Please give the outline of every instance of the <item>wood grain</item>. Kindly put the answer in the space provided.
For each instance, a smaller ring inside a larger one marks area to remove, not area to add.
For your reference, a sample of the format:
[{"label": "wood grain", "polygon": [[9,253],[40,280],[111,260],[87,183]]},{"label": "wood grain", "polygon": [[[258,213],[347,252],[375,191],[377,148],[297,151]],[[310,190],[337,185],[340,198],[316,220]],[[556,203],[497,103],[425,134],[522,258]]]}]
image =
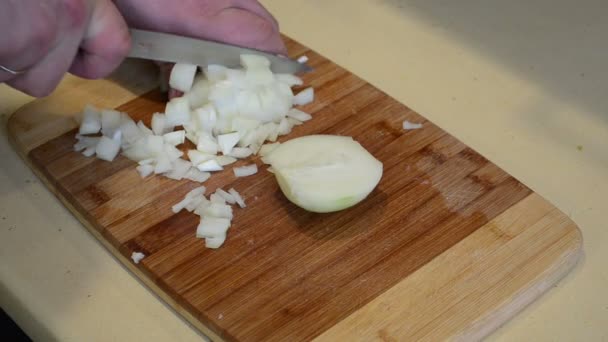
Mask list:
[{"label": "wood grain", "polygon": [[[149,121],[152,113],[164,110],[163,95],[142,84],[129,96],[119,84],[107,80],[78,84],[82,96],[77,99],[60,94],[21,109],[9,119],[9,134],[18,151],[55,194],[122,262],[184,317],[214,339],[242,341],[353,340],[434,340],[448,338],[479,339],[498,326],[558,280],[577,261],[581,248],[581,236],[576,226],[562,213],[505,172],[432,123],[359,78],[291,39],[287,45],[294,56],[306,53],[316,71],[305,76],[305,84],[316,87],[316,102],[302,108],[314,115],[312,121],[296,128],[288,138],[315,133],[350,135],[384,163],[384,175],[377,189],[363,203],[342,212],[321,215],[306,212],[285,200],[271,174],[264,171],[250,177],[236,179],[230,169],[216,174],[205,184],[212,192],[218,187],[238,189],[249,205],[236,211],[227,242],[220,250],[209,250],[194,235],[198,218],[188,213],[173,214],[169,208],[198,184],[156,177],[140,179],[132,162],[122,156],[112,163],[86,158],[72,151],[76,122],[69,113],[88,102],[129,112],[132,117]],[[423,122],[422,130],[402,131],[401,121]],[[146,258],[136,266],[128,260],[133,251],[145,252]]]}]

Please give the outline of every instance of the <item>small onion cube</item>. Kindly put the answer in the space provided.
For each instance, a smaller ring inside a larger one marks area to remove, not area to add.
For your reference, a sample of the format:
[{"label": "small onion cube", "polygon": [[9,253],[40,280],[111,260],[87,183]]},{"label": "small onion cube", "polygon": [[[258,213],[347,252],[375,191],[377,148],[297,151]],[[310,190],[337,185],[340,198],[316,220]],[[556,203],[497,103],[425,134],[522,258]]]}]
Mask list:
[{"label": "small onion cube", "polygon": [[131,256],[131,258],[135,264],[137,264],[142,260],[145,258],[145,254],[144,254],[140,252],[133,252]]},{"label": "small onion cube", "polygon": [[184,177],[185,178],[191,180],[191,181],[200,182],[200,183],[204,182],[210,178],[210,173],[206,172],[203,172],[194,167],[191,167]]},{"label": "small onion cube", "polygon": [[233,170],[236,177],[244,177],[252,175],[257,173],[258,169],[256,163],[251,165],[240,167],[235,167]]},{"label": "small onion cube", "polygon": [[221,196],[215,193],[214,193],[210,195],[210,202],[213,203],[217,203],[224,204],[226,203],[225,199]]},{"label": "small onion cube", "polygon": [[206,237],[205,239],[205,243],[206,247],[212,249],[216,249],[222,246],[226,240],[226,236],[224,235],[225,236],[210,237]]},{"label": "small onion cube", "polygon": [[305,55],[301,56],[297,59],[297,62],[303,64],[307,62],[308,62],[309,58]]},{"label": "small onion cube", "polygon": [[192,198],[203,195],[206,191],[206,187],[204,186],[201,186],[197,187],[188,192],[185,197],[188,198]]},{"label": "small onion cube", "polygon": [[143,136],[153,135],[154,134],[153,131],[146,126],[145,125],[142,121],[137,122],[137,126]]},{"label": "small onion cube", "polygon": [[203,196],[201,196],[199,205],[198,205],[193,212],[195,214],[199,216],[203,216],[204,215],[204,211],[207,207],[211,205],[211,203],[208,199]]},{"label": "small onion cube", "polygon": [[241,208],[245,208],[246,206],[246,205],[243,198],[242,197],[234,188],[232,188],[228,190],[229,194],[231,194],[235,200],[235,201]]},{"label": "small onion cube", "polygon": [[173,128],[168,126],[166,115],[161,113],[154,113],[151,120],[151,126],[153,134],[158,135],[162,135],[171,131]]},{"label": "small onion cube", "polygon": [[230,153],[233,147],[235,147],[239,141],[240,137],[238,132],[233,133],[218,135],[217,139],[220,149],[224,155],[226,155]]},{"label": "small onion cube", "polygon": [[205,75],[208,81],[213,82],[217,82],[225,79],[226,77],[226,72],[227,68],[224,66],[211,64],[213,65],[208,65],[204,70]]},{"label": "small onion cube", "polygon": [[177,126],[181,126],[187,124],[190,120],[190,109],[187,97],[177,97],[179,98],[174,98],[168,102],[166,106],[165,113],[167,120],[167,125]]},{"label": "small onion cube", "polygon": [[292,127],[293,128],[295,126],[302,125],[303,123],[303,122],[298,120],[291,117],[288,117],[286,118],[288,122]]},{"label": "small onion cube", "polygon": [[84,108],[82,120],[79,130],[79,134],[95,134],[99,132],[101,128],[101,123],[100,114],[98,110],[94,107],[90,105],[88,105]]},{"label": "small onion cube", "polygon": [[201,221],[196,229],[196,237],[201,238],[213,237],[222,236],[226,236],[226,233],[230,227],[230,221],[229,219],[218,217],[204,216],[201,219]]},{"label": "small onion cube", "polygon": [[202,163],[215,158],[215,156],[210,154],[205,153],[195,150],[189,150],[187,154],[189,159],[192,163],[192,164],[196,166],[202,164]]},{"label": "small onion cube", "polygon": [[217,112],[212,104],[208,104],[204,106],[199,108],[198,108],[193,111],[193,115],[197,122],[198,127],[203,130],[207,132],[212,132],[215,127],[217,123]]},{"label": "small onion cube", "polygon": [[155,166],[150,164],[144,164],[136,167],[136,169],[141,177],[141,178],[145,178],[154,173]]},{"label": "small onion cube", "polygon": [[162,153],[164,150],[164,141],[162,137],[163,136],[148,135],[145,142],[146,147],[150,153],[155,154]]},{"label": "small onion cube", "polygon": [[183,130],[178,130],[180,131],[176,131],[164,134],[163,137],[164,141],[169,144],[173,146],[176,146],[184,143],[185,141],[185,131]]},{"label": "small onion cube", "polygon": [[295,108],[292,108],[288,111],[287,116],[295,119],[299,121],[304,122],[309,120],[313,118],[312,117],[311,115],[300,110]]},{"label": "small onion cube", "polygon": [[154,171],[155,174],[162,174],[168,172],[172,169],[172,165],[171,161],[167,156],[163,155],[161,155],[157,160]]},{"label": "small onion cube", "polygon": [[173,161],[173,163],[172,170],[165,174],[165,176],[172,179],[179,180],[183,179],[191,168],[192,166],[191,162],[190,162],[183,159],[179,158],[177,160]]},{"label": "small onion cube", "polygon": [[219,147],[217,141],[209,135],[205,133],[206,134],[201,134],[198,139],[197,148],[197,150],[208,154],[217,154]]},{"label": "small onion cube", "polygon": [[293,104],[296,105],[305,105],[310,103],[314,101],[314,88],[310,87],[301,91],[301,92],[294,96],[293,100]]},{"label": "small onion cube", "polygon": [[234,219],[233,218],[233,214],[232,207],[229,205],[220,203],[216,203],[210,202],[202,211],[202,216],[208,217],[223,218],[230,220]]},{"label": "small onion cube", "polygon": [[211,159],[197,165],[197,167],[200,171],[207,172],[219,171],[223,170],[223,168],[215,159]]},{"label": "small onion cube", "polygon": [[198,196],[200,197],[195,197],[191,199],[191,200],[185,207],[185,208],[188,212],[192,212],[205,200],[207,200],[202,196]]},{"label": "small onion cube", "polygon": [[215,159],[218,163],[219,165],[224,166],[229,165],[237,161],[237,159],[236,158],[231,156],[226,156],[223,155],[215,157]]},{"label": "small onion cube", "polygon": [[199,75],[195,77],[193,85],[190,90],[183,95],[188,99],[191,109],[199,108],[207,102],[210,89],[210,83],[203,75]]},{"label": "small onion cube", "polygon": [[91,146],[84,149],[85,150],[81,153],[86,157],[92,157],[96,152],[96,148],[95,146]]},{"label": "small onion cube", "polygon": [[172,88],[183,92],[187,92],[191,90],[193,84],[197,69],[196,65],[181,63],[176,63],[171,72],[170,77],[169,84]]},{"label": "small onion cube", "polygon": [[287,119],[288,118],[283,118],[280,122],[278,127],[277,129],[277,133],[280,135],[286,135],[290,133],[292,129],[292,126]]},{"label": "small onion cube", "polygon": [[120,130],[124,139],[124,143],[129,144],[133,143],[141,137],[141,133],[136,124],[132,119],[125,115],[122,120],[122,122],[120,126]]},{"label": "small onion cube", "polygon": [[252,149],[248,148],[238,147],[234,147],[230,153],[229,152],[228,156],[240,159],[246,158],[252,155],[253,153]]},{"label": "small onion cube", "polygon": [[402,125],[404,130],[411,130],[418,129],[422,128],[423,125],[420,123],[413,123],[406,120],[405,120]]},{"label": "small onion cube", "polygon": [[220,188],[218,188],[215,193],[224,198],[225,201],[230,204],[234,204],[235,202],[235,200],[232,195]]},{"label": "small onion cube", "polygon": [[178,159],[182,156],[183,156],[183,152],[174,146],[168,144],[164,144],[164,151],[166,155],[169,159],[172,162]]},{"label": "small onion cube", "polygon": [[120,141],[115,140],[109,138],[105,136],[102,136],[99,141],[95,149],[95,151],[97,158],[108,161],[112,161],[118,154],[120,150]]},{"label": "small onion cube", "polygon": [[101,110],[101,131],[104,136],[112,137],[115,131],[120,127],[121,121],[121,113],[117,111],[113,110]]}]

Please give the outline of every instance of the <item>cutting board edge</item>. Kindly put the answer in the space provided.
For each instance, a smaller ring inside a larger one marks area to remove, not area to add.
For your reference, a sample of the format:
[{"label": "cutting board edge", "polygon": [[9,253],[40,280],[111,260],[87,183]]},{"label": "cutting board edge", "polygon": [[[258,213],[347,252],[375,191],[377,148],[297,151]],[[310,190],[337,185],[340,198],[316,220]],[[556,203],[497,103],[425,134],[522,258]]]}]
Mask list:
[{"label": "cutting board edge", "polygon": [[576,236],[569,250],[563,253],[561,258],[555,259],[554,263],[544,272],[538,275],[536,281],[527,286],[520,289],[512,299],[488,314],[472,323],[469,328],[454,337],[454,341],[480,341],[489,336],[503,326],[516,317],[520,313],[540,299],[556,285],[572,272],[580,262],[584,254],[582,230],[571,220],[572,225],[568,228],[572,230]]}]

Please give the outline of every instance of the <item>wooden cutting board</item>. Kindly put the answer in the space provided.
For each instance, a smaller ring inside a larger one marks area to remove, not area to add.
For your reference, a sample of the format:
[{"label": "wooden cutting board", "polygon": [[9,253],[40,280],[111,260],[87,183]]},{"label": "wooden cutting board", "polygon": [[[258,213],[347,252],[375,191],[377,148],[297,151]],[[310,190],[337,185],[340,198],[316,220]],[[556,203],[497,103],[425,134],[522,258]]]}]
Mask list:
[{"label": "wooden cutting board", "polygon": [[[21,108],[9,119],[9,133],[16,150],[73,214],[130,270],[191,323],[213,339],[244,341],[294,341],[315,339],[320,341],[369,340],[395,341],[456,339],[473,340],[482,338],[544,292],[571,269],[581,254],[581,235],[574,223],[540,196],[440,128],[356,76],[289,38],[288,46],[292,56],[307,55],[316,71],[305,76],[305,84],[316,87],[316,101],[304,108],[315,118],[294,130],[288,138],[317,133],[351,135],[384,164],[384,175],[377,189],[357,207],[333,214],[312,214],[296,207],[283,197],[272,175],[264,170],[251,177],[236,179],[230,168],[213,176],[205,185],[210,189],[235,187],[244,197],[249,207],[237,210],[226,244],[220,250],[210,250],[194,235],[199,218],[187,212],[173,214],[170,208],[198,183],[153,177],[141,180],[133,163],[122,156],[111,163],[85,157],[72,151],[76,123],[72,116],[87,103],[127,111],[132,117],[149,122],[152,112],[164,110],[164,99],[154,87],[148,64],[128,62],[112,79],[97,81],[73,80],[52,96]],[[400,127],[404,120],[423,123],[423,129],[406,131]],[[133,250],[147,254],[141,263],[133,264],[130,257]]]}]

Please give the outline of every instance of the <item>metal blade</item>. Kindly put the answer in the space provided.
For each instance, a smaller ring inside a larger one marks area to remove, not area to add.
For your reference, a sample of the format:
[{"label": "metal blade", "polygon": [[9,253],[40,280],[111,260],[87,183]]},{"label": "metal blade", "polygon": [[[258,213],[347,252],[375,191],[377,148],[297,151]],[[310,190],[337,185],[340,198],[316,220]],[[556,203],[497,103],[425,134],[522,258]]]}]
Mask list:
[{"label": "metal blade", "polygon": [[271,70],[276,73],[289,73],[293,74],[313,70],[307,65],[296,61],[257,50],[203,40],[163,33],[131,29],[132,48],[129,54],[130,57],[177,63],[185,63],[206,66],[212,64],[217,64],[232,68],[240,67],[240,54],[252,54],[264,56],[271,62]]}]

